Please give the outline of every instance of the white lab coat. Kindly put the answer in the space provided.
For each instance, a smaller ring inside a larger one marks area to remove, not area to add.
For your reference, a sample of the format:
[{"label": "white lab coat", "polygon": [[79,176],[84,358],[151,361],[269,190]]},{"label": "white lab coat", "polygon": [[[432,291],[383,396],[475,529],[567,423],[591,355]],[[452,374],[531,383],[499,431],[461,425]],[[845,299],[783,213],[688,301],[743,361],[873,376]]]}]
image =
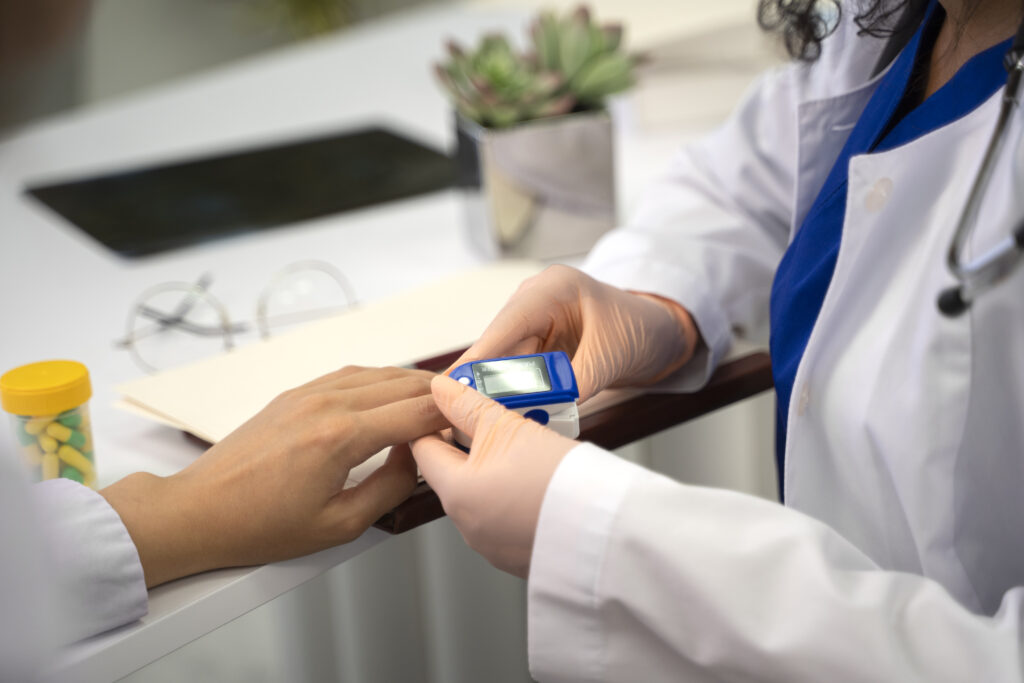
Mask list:
[{"label": "white lab coat", "polygon": [[47,663],[62,645],[138,619],[146,613],[148,599],[142,567],[136,549],[121,519],[100,494],[70,480],[59,479],[28,486],[14,459],[0,451],[0,546],[4,547],[0,575],[0,681],[28,681],[47,676]]},{"label": "white lab coat", "polygon": [[[970,114],[901,148],[851,159],[844,231],[834,275],[799,368],[789,409],[784,481],[787,508],[732,493],[683,486],[610,457],[592,446],[578,446],[558,469],[543,504],[529,577],[530,669],[538,680],[1021,681],[1024,559],[1024,268],[982,298],[961,318],[943,318],[934,304],[940,291],[954,282],[946,267],[946,250],[993,126],[1001,95],[997,94]],[[763,325],[774,271],[878,81],[869,77],[884,41],[857,35],[848,10],[815,66],[788,66],[762,79],[724,128],[682,153],[668,178],[650,191],[632,224],[607,236],[589,256],[585,269],[611,284],[673,298],[691,310],[709,348],[670,384],[677,388],[699,387],[726,351],[734,334]],[[975,256],[1008,234],[1016,217],[1024,216],[1024,151],[1020,112],[1009,130],[1011,151],[1001,160],[968,248]]]},{"label": "white lab coat", "polygon": [[55,479],[33,485],[31,493],[41,524],[38,532],[45,540],[44,550],[50,569],[46,575],[61,588],[59,608],[63,625],[58,645],[94,635],[141,618],[148,612],[148,594],[143,570],[136,547],[119,515],[99,493],[68,479]]}]

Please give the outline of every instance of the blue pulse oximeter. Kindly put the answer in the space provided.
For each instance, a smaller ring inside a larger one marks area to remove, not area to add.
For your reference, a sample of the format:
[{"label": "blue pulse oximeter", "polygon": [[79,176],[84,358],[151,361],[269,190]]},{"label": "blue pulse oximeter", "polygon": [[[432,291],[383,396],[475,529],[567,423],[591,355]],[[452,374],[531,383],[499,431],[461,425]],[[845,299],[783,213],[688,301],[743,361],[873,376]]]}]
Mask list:
[{"label": "blue pulse oximeter", "polygon": [[[450,373],[450,377],[515,411],[570,438],[579,436],[578,389],[570,360],[564,352],[557,351],[468,362],[459,366]],[[458,444],[468,449],[470,441],[468,436],[456,429],[453,433]]]}]

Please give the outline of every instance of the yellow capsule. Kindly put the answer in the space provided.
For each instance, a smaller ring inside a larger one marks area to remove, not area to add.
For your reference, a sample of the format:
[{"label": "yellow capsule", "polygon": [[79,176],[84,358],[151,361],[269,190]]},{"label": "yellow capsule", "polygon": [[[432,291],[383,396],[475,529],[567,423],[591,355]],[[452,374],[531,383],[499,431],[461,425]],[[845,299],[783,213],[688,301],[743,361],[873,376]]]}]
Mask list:
[{"label": "yellow capsule", "polygon": [[58,423],[54,422],[47,427],[46,433],[60,441],[68,444],[77,449],[84,450],[86,443],[85,435],[81,432]]},{"label": "yellow capsule", "polygon": [[58,457],[69,465],[81,471],[87,480],[93,473],[93,464],[81,453],[73,447],[66,445],[62,445],[57,452]]},{"label": "yellow capsule", "polygon": [[51,436],[62,442],[66,442],[71,437],[72,431],[69,427],[63,425],[57,422],[53,422],[46,426],[46,433]]},{"label": "yellow capsule", "polygon": [[59,476],[59,460],[56,454],[52,453],[47,453],[43,456],[42,465],[42,478],[45,480],[54,479]]},{"label": "yellow capsule", "polygon": [[59,442],[53,437],[46,434],[41,434],[36,438],[39,444],[46,453],[54,453],[58,450]]},{"label": "yellow capsule", "polygon": [[24,425],[24,429],[26,433],[34,436],[42,433],[52,421],[52,417],[40,417],[29,419]]}]

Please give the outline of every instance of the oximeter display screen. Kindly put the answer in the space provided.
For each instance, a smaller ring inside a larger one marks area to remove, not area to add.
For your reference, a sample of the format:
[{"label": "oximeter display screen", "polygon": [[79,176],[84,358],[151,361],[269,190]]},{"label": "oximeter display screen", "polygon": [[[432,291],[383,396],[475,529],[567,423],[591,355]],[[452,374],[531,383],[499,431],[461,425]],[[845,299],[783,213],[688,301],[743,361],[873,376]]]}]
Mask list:
[{"label": "oximeter display screen", "polygon": [[500,398],[508,396],[543,392],[552,390],[544,358],[537,356],[523,358],[518,358],[476,363],[472,366],[477,390],[491,398]]}]

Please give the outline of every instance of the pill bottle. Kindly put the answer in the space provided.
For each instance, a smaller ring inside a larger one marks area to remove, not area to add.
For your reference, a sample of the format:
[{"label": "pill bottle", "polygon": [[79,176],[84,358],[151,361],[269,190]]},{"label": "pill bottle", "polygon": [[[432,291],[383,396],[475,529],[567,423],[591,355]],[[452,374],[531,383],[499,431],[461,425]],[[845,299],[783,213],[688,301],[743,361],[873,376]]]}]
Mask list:
[{"label": "pill bottle", "polygon": [[35,480],[43,480],[61,477],[72,479],[92,488],[96,487],[96,477],[91,430],[87,403],[91,396],[91,386],[87,368],[79,362],[64,360],[51,360],[17,367],[0,376],[0,401],[4,410],[9,413],[17,447]]}]

